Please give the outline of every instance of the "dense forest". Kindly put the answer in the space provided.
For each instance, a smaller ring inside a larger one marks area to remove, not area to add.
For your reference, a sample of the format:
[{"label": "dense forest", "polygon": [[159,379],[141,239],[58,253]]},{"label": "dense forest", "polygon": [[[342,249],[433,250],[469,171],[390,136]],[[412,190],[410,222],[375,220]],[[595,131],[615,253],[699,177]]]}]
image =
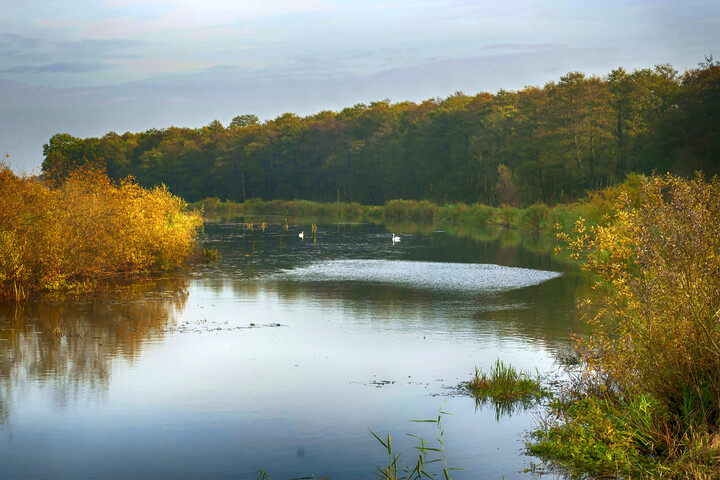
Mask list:
[{"label": "dense forest", "polygon": [[691,174],[699,169],[710,176],[720,172],[720,63],[708,58],[696,68],[681,74],[667,64],[628,72],[619,67],[604,78],[571,72],[544,86],[470,96],[461,93],[420,103],[379,101],[303,117],[288,113],[262,123],[252,114],[238,115],[226,128],[217,119],[198,129],[174,127],[120,135],[112,131],[101,138],[78,139],[68,134],[55,134],[44,147],[43,171],[50,182],[62,180],[76,166],[90,163],[105,168],[110,178],[119,179],[132,174],[143,187],[164,184],[174,193],[192,202],[211,196],[238,202],[253,198],[356,202],[376,206],[394,198],[429,200],[438,203],[455,202],[520,205],[542,202],[550,204],[575,200],[589,190],[621,182],[628,172]]}]

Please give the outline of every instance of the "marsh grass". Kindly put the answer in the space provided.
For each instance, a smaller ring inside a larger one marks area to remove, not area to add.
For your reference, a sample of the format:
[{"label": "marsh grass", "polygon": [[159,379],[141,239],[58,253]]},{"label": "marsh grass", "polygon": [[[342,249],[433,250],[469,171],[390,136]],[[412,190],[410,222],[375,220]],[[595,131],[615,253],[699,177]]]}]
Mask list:
[{"label": "marsh grass", "polygon": [[557,399],[541,421],[541,426],[531,434],[531,441],[527,442],[528,452],[544,460],[551,470],[557,470],[571,477],[594,478],[627,478],[716,479],[720,470],[720,436],[699,428],[689,428],[679,437],[673,432],[669,421],[672,417],[665,405],[650,395],[628,393],[622,396],[595,394],[577,397],[576,392],[569,398]]},{"label": "marsh grass", "polygon": [[[270,200],[252,199],[242,203],[224,202],[216,198],[210,198],[191,204],[191,207],[202,210],[207,220],[225,219],[278,217],[284,219],[286,225],[288,217],[295,219],[323,219],[365,222],[405,223],[409,222],[428,224],[466,224],[480,227],[495,226],[538,232],[545,231],[554,233],[557,225],[567,232],[571,231],[574,224],[581,217],[594,221],[599,220],[602,214],[607,208],[608,199],[602,194],[591,194],[585,202],[566,205],[562,204],[551,207],[544,204],[533,204],[524,209],[506,206],[494,207],[478,203],[474,204],[457,203],[453,204],[437,205],[427,201],[403,200],[391,200],[380,206],[371,206],[354,203],[324,203],[301,200]],[[252,224],[248,224],[248,228],[252,229]]]},{"label": "marsh grass", "polygon": [[387,450],[388,458],[387,465],[376,466],[376,479],[381,480],[410,480],[435,479],[437,473],[441,473],[445,480],[452,480],[451,472],[461,469],[448,466],[447,458],[444,441],[444,431],[442,425],[442,416],[452,414],[443,411],[442,406],[436,419],[411,420],[415,423],[436,423],[438,433],[432,443],[419,436],[408,433],[407,435],[416,439],[419,444],[415,447],[416,453],[413,463],[407,464],[400,461],[402,454],[397,452],[392,446],[390,434],[386,440],[381,439],[378,435],[371,431],[376,440]]},{"label": "marsh grass", "polygon": [[513,366],[498,359],[487,374],[476,367],[473,378],[466,385],[467,391],[479,401],[484,402],[490,401],[504,409],[508,414],[511,410],[506,408],[517,402],[528,404],[543,398],[551,396],[551,392],[541,385],[539,378],[533,378],[526,372],[517,369]]},{"label": "marsh grass", "polygon": [[217,261],[219,257],[219,253],[217,249],[210,249],[204,248],[200,251],[198,251],[198,256],[200,261],[207,264]]}]

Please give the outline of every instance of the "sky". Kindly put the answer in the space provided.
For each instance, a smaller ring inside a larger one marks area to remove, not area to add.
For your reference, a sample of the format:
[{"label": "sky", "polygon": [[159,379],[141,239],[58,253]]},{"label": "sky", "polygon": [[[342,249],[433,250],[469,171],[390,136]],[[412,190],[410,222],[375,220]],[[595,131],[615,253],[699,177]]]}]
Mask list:
[{"label": "sky", "polygon": [[0,0],[0,153],[14,170],[39,173],[43,145],[57,132],[83,138],[173,126],[198,128],[216,119],[227,126],[235,115],[253,114],[266,121],[289,111],[302,116],[385,99],[395,102],[443,98],[460,91],[470,95],[544,85],[571,71],[603,76],[620,67],[630,70],[669,63],[681,72],[695,67],[709,55],[720,56],[720,2],[714,0],[321,0]]}]

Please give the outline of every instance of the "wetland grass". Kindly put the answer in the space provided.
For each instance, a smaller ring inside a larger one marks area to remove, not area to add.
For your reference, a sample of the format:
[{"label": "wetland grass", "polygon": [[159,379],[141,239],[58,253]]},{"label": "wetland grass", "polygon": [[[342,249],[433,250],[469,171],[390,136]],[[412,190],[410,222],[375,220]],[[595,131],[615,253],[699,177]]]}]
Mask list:
[{"label": "wetland grass", "polygon": [[538,379],[534,379],[526,372],[517,369],[510,364],[506,364],[498,358],[487,374],[476,367],[474,376],[467,384],[467,391],[480,401],[486,401],[490,400],[497,403],[509,403],[520,401],[536,400],[549,396],[550,392],[542,387]]},{"label": "wetland grass", "polygon": [[376,440],[387,450],[388,458],[387,465],[376,466],[376,479],[381,480],[411,480],[434,479],[438,470],[442,473],[442,478],[449,480],[453,479],[450,472],[461,469],[448,466],[444,440],[444,431],[442,425],[442,416],[451,414],[443,411],[442,406],[436,419],[418,420],[411,420],[415,423],[436,423],[438,433],[434,444],[419,436],[408,433],[407,435],[416,439],[419,443],[415,448],[417,455],[411,464],[400,463],[401,455],[394,450],[391,443],[391,437],[388,433],[386,440],[381,439],[378,435],[371,431]]},{"label": "wetland grass", "polygon": [[542,204],[534,204],[524,209],[506,206],[496,207],[480,204],[466,204],[462,203],[437,205],[427,201],[403,200],[391,200],[380,206],[361,205],[356,203],[322,203],[299,200],[286,201],[280,200],[264,201],[256,198],[242,203],[220,201],[214,197],[193,203],[191,207],[202,210],[206,220],[248,218],[247,229],[254,230],[253,219],[261,222],[263,218],[281,217],[285,219],[284,228],[289,231],[288,218],[297,220],[323,219],[335,221],[402,223],[411,222],[425,224],[466,224],[480,227],[495,226],[535,232],[554,232],[558,224],[566,231],[570,230],[578,218],[582,217],[592,220],[598,219],[607,201],[602,195],[597,194],[584,202],[570,205],[549,206]]}]

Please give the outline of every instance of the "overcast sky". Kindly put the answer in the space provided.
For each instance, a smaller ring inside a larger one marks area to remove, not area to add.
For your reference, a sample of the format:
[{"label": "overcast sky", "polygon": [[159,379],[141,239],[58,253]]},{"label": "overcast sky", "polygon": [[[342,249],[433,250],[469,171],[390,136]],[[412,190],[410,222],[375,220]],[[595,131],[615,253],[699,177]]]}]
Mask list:
[{"label": "overcast sky", "polygon": [[56,132],[82,137],[177,126],[200,127],[217,118],[226,126],[236,114],[254,113],[264,120],[289,112],[305,115],[388,98],[394,102],[447,96],[459,90],[471,94],[545,84],[572,70],[604,76],[619,65],[629,70],[668,62],[681,71],[694,67],[708,55],[720,56],[720,0],[547,0],[161,0],[0,0],[0,151],[10,153],[9,163],[17,170],[36,170],[42,162],[42,146]]}]

